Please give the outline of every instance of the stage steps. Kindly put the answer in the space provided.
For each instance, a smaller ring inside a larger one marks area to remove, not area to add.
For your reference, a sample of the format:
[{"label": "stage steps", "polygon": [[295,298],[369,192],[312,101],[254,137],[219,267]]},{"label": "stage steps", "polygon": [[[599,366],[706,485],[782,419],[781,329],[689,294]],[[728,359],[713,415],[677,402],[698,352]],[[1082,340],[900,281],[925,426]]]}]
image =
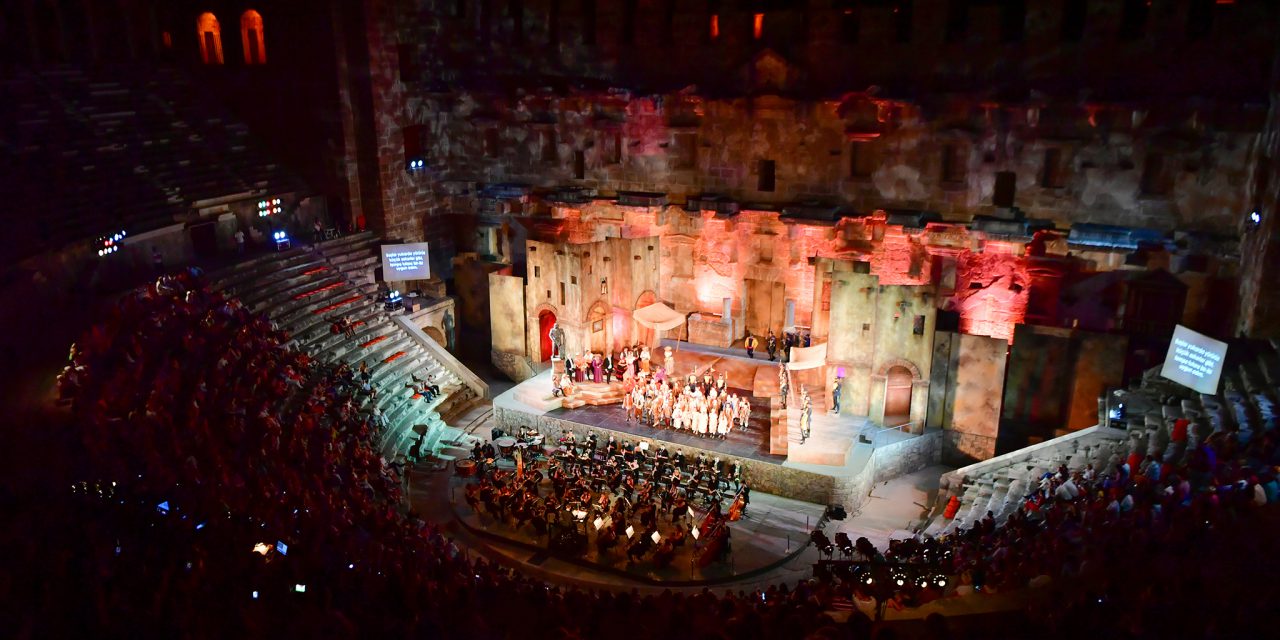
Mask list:
[{"label": "stage steps", "polygon": [[515,399],[528,406],[543,412],[564,407],[564,399],[552,395],[551,373],[543,373],[518,386],[515,391]]},{"label": "stage steps", "polygon": [[576,384],[574,395],[571,400],[581,400],[585,404],[597,406],[612,404],[621,404],[623,400],[623,384],[618,382],[606,383],[585,382]]},{"label": "stage steps", "polygon": [[809,438],[801,444],[801,413],[798,398],[793,396],[788,402],[788,408],[785,412],[788,429],[788,461],[833,466],[846,466],[855,449],[856,438],[849,438],[842,423],[850,419],[821,410],[815,400]]}]

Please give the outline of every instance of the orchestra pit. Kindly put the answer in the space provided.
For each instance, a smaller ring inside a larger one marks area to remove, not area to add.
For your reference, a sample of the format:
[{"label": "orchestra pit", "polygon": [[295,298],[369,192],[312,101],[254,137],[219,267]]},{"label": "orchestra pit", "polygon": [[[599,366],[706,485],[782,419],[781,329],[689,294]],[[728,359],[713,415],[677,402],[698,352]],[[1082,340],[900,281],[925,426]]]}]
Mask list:
[{"label": "orchestra pit", "polygon": [[11,638],[341,638],[1198,638],[1258,637],[1277,624],[1280,470],[1280,5],[1262,0],[128,0],[0,0],[0,197],[6,234],[0,246],[0,387],[6,412],[0,605]]}]

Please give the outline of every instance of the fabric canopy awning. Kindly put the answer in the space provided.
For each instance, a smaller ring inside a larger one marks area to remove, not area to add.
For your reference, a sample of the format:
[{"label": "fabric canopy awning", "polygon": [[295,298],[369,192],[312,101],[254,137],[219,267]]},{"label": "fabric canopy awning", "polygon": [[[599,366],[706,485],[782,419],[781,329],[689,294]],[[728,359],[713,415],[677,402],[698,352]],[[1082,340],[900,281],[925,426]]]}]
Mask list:
[{"label": "fabric canopy awning", "polygon": [[822,343],[808,348],[797,347],[793,347],[790,352],[790,360],[786,367],[791,370],[800,370],[816,368],[826,364],[827,348],[827,343]]},{"label": "fabric canopy awning", "polygon": [[643,326],[657,330],[669,330],[680,326],[685,323],[686,317],[660,302],[636,310],[632,317]]}]

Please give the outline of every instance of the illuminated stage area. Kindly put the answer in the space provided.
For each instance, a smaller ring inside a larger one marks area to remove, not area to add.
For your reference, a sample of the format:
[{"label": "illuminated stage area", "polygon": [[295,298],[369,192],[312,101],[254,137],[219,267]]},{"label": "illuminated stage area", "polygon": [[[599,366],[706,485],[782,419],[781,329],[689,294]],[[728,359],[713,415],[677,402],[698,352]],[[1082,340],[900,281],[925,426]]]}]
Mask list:
[{"label": "illuminated stage area", "polygon": [[493,638],[651,639],[1253,637],[1279,615],[1280,467],[1280,3],[1273,0],[754,0],[435,0],[276,2],[7,0],[0,11],[0,200],[10,208],[0,249],[0,346],[11,427],[3,536],[24,590],[13,628],[18,637]]},{"label": "illuminated stage area", "polygon": [[[936,463],[940,447],[939,434],[911,435],[898,430],[878,430],[861,418],[814,412],[812,438],[799,445],[798,408],[782,412],[791,440],[787,455],[768,454],[769,433],[757,418],[745,433],[733,433],[725,440],[700,437],[687,433],[626,420],[621,404],[587,405],[566,409],[561,407],[562,398],[552,398],[551,371],[545,371],[493,399],[495,425],[511,434],[534,427],[550,441],[570,433],[581,443],[594,436],[602,443],[611,437],[619,442],[646,443],[652,451],[665,446],[673,455],[678,451],[691,458],[699,454],[741,464],[744,480],[754,489],[791,499],[818,504],[837,504],[853,509],[864,501],[874,478],[888,478]],[[692,360],[701,356],[682,352],[679,358]],[[875,446],[865,440],[874,436]]]}]

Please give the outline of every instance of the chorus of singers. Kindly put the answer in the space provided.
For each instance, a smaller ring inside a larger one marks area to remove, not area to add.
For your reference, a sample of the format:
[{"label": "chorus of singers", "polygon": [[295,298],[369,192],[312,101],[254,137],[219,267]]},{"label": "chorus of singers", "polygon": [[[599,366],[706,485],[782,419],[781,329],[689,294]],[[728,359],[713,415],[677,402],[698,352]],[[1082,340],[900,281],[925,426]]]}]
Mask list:
[{"label": "chorus of singers", "polygon": [[723,372],[713,378],[714,370],[707,370],[700,378],[692,373],[682,382],[667,379],[660,367],[654,376],[641,375],[624,383],[623,404],[627,422],[635,421],[655,427],[670,428],[677,431],[688,430],[698,436],[725,439],[731,431],[746,429],[750,418],[751,408],[749,400],[728,390]]},{"label": "chorus of singers", "polygon": [[[700,526],[703,542],[728,535],[723,521],[741,518],[749,501],[749,489],[742,483],[739,463],[727,464],[718,458],[709,459],[702,453],[688,462],[681,450],[670,456],[665,447],[652,454],[628,442],[621,444],[611,439],[602,449],[596,449],[594,435],[584,447],[571,442],[550,460],[545,473],[535,468],[522,474],[485,466],[477,482],[466,487],[466,501],[476,513],[484,512],[517,530],[527,527],[538,537],[548,535],[555,527],[580,525],[597,532],[595,543],[598,558],[622,544],[629,563],[648,557],[656,568],[669,565],[679,547],[686,545],[695,520],[694,503],[699,503],[708,513]],[[732,483],[738,491],[727,515],[721,504]],[[653,540],[653,533],[660,532],[658,541]]]}]

